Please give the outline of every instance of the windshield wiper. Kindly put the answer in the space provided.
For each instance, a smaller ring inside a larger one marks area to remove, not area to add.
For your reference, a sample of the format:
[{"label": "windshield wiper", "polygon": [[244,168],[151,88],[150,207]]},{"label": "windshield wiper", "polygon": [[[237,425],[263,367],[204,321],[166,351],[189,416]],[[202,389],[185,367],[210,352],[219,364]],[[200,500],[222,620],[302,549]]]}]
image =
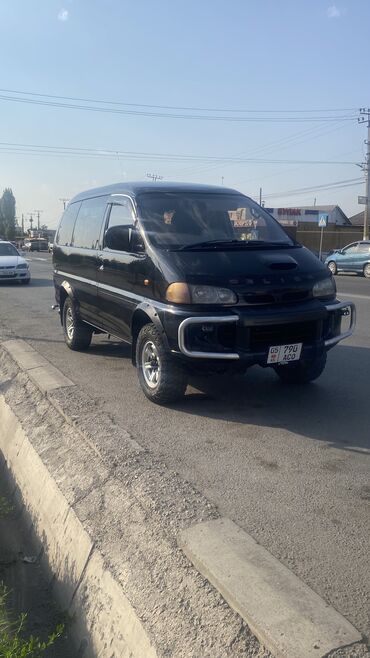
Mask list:
[{"label": "windshield wiper", "polygon": [[261,240],[247,240],[229,239],[224,240],[216,240],[204,241],[190,244],[174,249],[177,251],[188,251],[200,249],[205,249],[212,248],[233,246],[242,247],[251,247],[255,246],[268,248],[271,247],[286,247],[295,246],[288,243],[280,242],[269,242]]}]

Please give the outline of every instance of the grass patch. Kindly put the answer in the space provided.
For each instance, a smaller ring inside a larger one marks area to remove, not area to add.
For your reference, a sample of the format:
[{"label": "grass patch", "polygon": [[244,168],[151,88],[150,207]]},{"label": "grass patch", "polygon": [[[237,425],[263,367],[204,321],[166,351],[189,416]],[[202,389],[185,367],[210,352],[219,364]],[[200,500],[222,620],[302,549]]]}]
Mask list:
[{"label": "grass patch", "polygon": [[4,518],[5,517],[12,512],[14,508],[13,507],[11,503],[5,497],[0,495],[0,518]]},{"label": "grass patch", "polygon": [[6,602],[8,593],[6,588],[3,583],[0,583],[0,658],[38,658],[42,657],[47,649],[51,646],[62,636],[64,629],[64,624],[58,625],[45,641],[32,635],[26,636],[25,627],[27,615],[23,613],[13,622],[9,620],[6,608]]}]

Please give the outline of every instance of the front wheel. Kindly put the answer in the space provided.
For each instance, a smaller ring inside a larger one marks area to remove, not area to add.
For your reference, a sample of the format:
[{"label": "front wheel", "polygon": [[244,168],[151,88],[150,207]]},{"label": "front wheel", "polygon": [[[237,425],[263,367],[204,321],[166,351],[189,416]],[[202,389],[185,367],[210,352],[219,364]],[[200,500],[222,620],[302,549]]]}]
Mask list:
[{"label": "front wheel", "polygon": [[327,266],[330,271],[333,274],[331,275],[336,275],[338,270],[337,271],[337,266],[335,262],[334,261],[330,261]]},{"label": "front wheel", "polygon": [[86,350],[90,345],[92,337],[92,331],[89,327],[79,320],[76,311],[73,301],[68,297],[64,302],[62,314],[64,335],[65,341],[67,345],[71,350],[80,351]]},{"label": "front wheel", "polygon": [[277,366],[274,368],[276,373],[284,384],[295,385],[306,384],[317,379],[321,375],[325,368],[327,359],[326,353],[324,353],[311,361],[304,360],[281,366]]},{"label": "front wheel", "polygon": [[363,271],[364,277],[369,278],[370,278],[370,263],[368,263],[364,266]]},{"label": "front wheel", "polygon": [[176,401],[184,395],[187,384],[187,378],[183,367],[170,355],[166,349],[161,335],[153,324],[147,324],[141,330],[138,336],[136,346],[136,362],[138,370],[139,382],[144,393],[148,399],[158,404],[167,404]]}]

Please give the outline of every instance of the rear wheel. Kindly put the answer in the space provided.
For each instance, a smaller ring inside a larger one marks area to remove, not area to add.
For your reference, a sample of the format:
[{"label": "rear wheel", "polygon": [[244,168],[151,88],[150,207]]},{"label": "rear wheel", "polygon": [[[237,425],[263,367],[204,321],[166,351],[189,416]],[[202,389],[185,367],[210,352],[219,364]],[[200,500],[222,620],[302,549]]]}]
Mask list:
[{"label": "rear wheel", "polygon": [[370,278],[370,263],[368,263],[364,266],[363,270],[363,273],[366,278]]},{"label": "rear wheel", "polygon": [[326,353],[323,354],[311,361],[304,360],[294,363],[275,367],[275,371],[283,383],[291,385],[298,384],[306,384],[317,379],[321,375],[325,368],[327,359]]},{"label": "rear wheel", "polygon": [[335,262],[334,261],[330,261],[327,266],[330,271],[333,275],[336,275],[338,270],[337,271],[337,266]]},{"label": "rear wheel", "polygon": [[147,324],[141,330],[138,336],[136,346],[136,362],[138,370],[139,381],[142,389],[147,398],[158,404],[167,404],[176,401],[184,395],[187,384],[186,374],[183,367],[170,355],[166,349],[161,335],[153,324]]},{"label": "rear wheel", "polygon": [[87,349],[91,343],[92,331],[89,327],[79,320],[76,311],[73,301],[69,298],[67,298],[64,303],[62,312],[64,336],[66,344],[71,350],[82,351]]}]

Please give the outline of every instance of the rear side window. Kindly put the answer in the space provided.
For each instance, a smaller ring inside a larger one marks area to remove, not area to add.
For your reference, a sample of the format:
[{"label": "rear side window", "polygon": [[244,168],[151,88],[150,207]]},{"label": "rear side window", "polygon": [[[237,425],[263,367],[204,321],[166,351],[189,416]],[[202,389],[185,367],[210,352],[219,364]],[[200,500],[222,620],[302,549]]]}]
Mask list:
[{"label": "rear side window", "polygon": [[69,204],[62,216],[56,240],[56,244],[63,246],[70,246],[72,242],[72,238],[73,230],[76,218],[78,214],[81,204],[80,202]]},{"label": "rear side window", "polygon": [[82,202],[73,233],[73,246],[75,247],[91,249],[96,249],[98,245],[102,224],[104,218],[107,200],[107,196],[88,199]]},{"label": "rear side window", "polygon": [[366,254],[370,253],[370,244],[366,243],[361,244],[360,242],[358,250],[360,253],[364,253]]}]

